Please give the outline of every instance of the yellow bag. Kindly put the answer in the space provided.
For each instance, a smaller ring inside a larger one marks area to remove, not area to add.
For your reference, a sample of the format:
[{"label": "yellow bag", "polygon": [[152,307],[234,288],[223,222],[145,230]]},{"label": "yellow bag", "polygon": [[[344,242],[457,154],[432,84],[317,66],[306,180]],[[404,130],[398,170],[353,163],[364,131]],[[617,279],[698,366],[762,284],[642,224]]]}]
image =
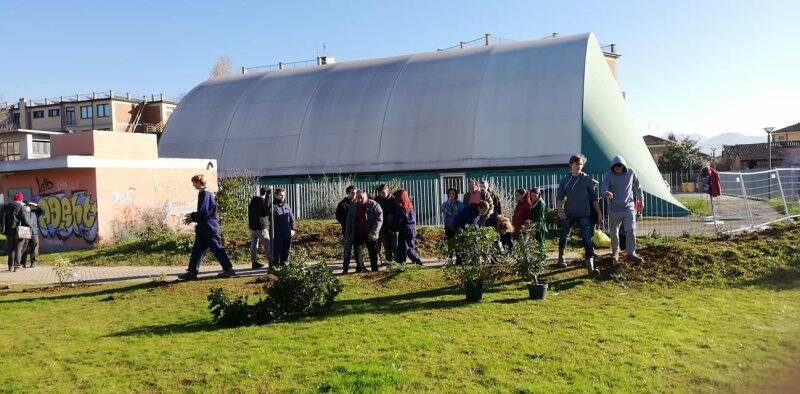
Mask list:
[{"label": "yellow bag", "polygon": [[607,235],[599,229],[595,229],[594,234],[592,238],[592,242],[595,248],[607,248],[611,246],[611,241],[608,235]]}]

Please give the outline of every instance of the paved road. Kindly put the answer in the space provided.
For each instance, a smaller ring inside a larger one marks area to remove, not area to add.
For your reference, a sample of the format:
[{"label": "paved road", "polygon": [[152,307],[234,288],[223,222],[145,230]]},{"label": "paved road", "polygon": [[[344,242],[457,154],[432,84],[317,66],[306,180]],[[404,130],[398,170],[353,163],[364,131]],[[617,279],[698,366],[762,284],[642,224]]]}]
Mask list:
[{"label": "paved road", "polygon": [[[185,266],[130,266],[96,267],[80,266],[73,269],[74,275],[69,278],[68,282],[74,282],[94,284],[127,281],[149,281],[162,275],[168,280],[176,280],[179,274],[185,272]],[[36,266],[38,267],[24,269],[15,273],[6,270],[0,271],[0,285],[35,285],[54,284],[60,281],[51,266]],[[221,271],[219,265],[214,262],[201,266],[199,277],[213,277]],[[253,270],[248,265],[236,265],[235,268],[240,276],[254,276],[266,274],[266,269]],[[428,267],[442,266],[445,261],[433,260],[424,260],[424,265]],[[567,259],[575,259],[579,257],[578,253],[568,252],[566,255]],[[341,274],[341,264],[330,265],[337,274]],[[609,253],[609,250],[598,250],[597,254]],[[554,261],[556,257],[554,253],[548,257]],[[351,266],[351,273],[354,266],[354,262]]]}]

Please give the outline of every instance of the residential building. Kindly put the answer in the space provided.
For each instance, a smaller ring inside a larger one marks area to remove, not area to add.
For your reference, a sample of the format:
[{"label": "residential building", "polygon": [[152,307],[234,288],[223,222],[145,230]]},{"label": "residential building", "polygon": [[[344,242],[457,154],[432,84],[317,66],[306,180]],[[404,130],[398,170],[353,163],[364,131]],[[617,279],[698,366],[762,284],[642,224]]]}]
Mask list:
[{"label": "residential building", "polygon": [[796,123],[796,124],[788,126],[778,130],[773,131],[772,135],[773,141],[778,142],[783,142],[800,141],[800,123]]},{"label": "residential building", "polygon": [[[726,169],[734,170],[764,169],[769,168],[770,151],[767,143],[757,143],[753,144],[724,145],[720,161]],[[771,150],[772,168],[800,166],[800,140],[794,141],[774,142]]]},{"label": "residential building", "polygon": [[134,97],[129,94],[119,96],[112,91],[107,92],[31,100],[21,98],[14,105],[6,104],[0,107],[9,109],[15,127],[21,129],[52,131],[77,131],[100,130],[124,132],[160,133],[176,106],[176,102],[164,99],[163,95],[155,95]]},{"label": "residential building", "polygon": [[657,163],[660,161],[663,155],[666,150],[669,140],[659,137],[652,135],[645,135],[643,139],[654,161]]}]

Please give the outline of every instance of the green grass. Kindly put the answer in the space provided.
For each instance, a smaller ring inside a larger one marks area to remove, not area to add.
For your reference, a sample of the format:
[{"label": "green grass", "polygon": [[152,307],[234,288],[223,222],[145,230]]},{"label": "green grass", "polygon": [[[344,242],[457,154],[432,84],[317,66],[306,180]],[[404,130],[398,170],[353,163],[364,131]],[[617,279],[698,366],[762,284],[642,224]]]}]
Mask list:
[{"label": "green grass", "polygon": [[681,203],[694,215],[698,215],[705,216],[710,214],[710,207],[708,199],[704,198],[696,197],[679,197],[678,200]]},{"label": "green grass", "polygon": [[774,198],[767,201],[775,210],[784,215],[787,215],[787,207],[788,209],[788,215],[800,215],[800,202],[787,202],[785,206],[782,198]]},{"label": "green grass", "polygon": [[767,281],[732,287],[629,285],[573,279],[553,286],[546,302],[527,301],[527,291],[520,282],[509,282],[493,287],[480,304],[466,304],[460,291],[445,281],[439,270],[425,269],[363,277],[344,276],[345,290],[328,313],[320,317],[264,326],[218,329],[211,325],[204,298],[211,286],[224,286],[230,291],[251,294],[260,293],[259,285],[246,278],[185,283],[100,286],[46,293],[16,293],[0,295],[0,360],[0,391],[237,391],[435,391],[439,392],[516,391],[742,391],[771,382],[773,376],[785,376],[800,351],[800,294],[799,284],[776,291]]}]

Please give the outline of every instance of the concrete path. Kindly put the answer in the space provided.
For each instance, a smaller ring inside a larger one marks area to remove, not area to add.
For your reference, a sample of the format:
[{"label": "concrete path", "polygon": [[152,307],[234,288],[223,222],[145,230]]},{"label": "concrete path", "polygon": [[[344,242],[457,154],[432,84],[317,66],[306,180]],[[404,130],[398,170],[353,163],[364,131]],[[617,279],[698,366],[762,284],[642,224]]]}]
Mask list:
[{"label": "concrete path", "polygon": [[[73,283],[95,284],[128,281],[150,281],[163,276],[168,280],[177,280],[177,276],[185,271],[185,266],[114,266],[110,267],[88,266],[73,267],[73,273],[67,281]],[[60,283],[56,274],[51,266],[38,266],[34,268],[23,269],[17,272],[12,272],[5,270],[0,271],[0,288],[4,285],[42,285]],[[266,269],[252,270],[249,264],[234,265],[239,276],[256,276],[266,274]],[[199,277],[213,277],[220,272],[220,267],[215,261],[201,266]],[[426,267],[436,267],[444,265],[444,261],[430,259],[422,261]],[[568,260],[580,258],[579,253],[569,252],[565,256]],[[336,274],[341,274],[341,264],[330,264]],[[552,252],[548,257],[554,262],[557,256]],[[607,250],[597,250],[597,255],[610,252]],[[353,261],[350,273],[354,268],[355,264]],[[381,270],[387,269],[381,266]]]}]

